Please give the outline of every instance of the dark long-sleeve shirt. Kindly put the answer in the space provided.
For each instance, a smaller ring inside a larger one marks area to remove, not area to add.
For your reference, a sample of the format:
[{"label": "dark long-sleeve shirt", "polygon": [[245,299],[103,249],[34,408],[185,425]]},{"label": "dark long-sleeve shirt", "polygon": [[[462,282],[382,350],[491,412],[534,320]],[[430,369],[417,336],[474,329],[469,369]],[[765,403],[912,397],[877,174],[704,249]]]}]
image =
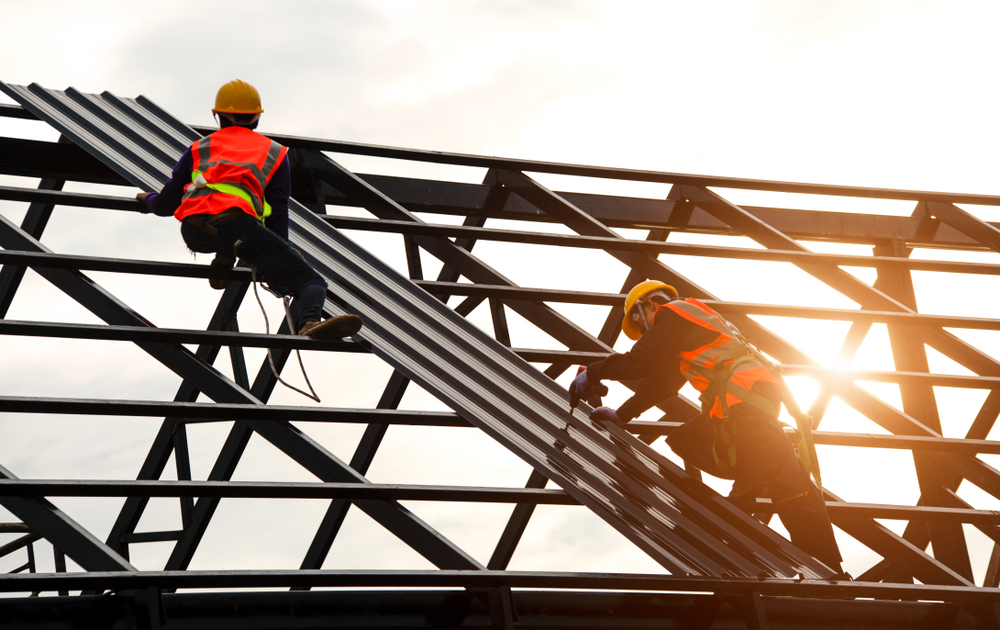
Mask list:
[{"label": "dark long-sleeve shirt", "polygon": [[[640,381],[634,395],[618,408],[617,413],[621,421],[628,422],[665,399],[676,395],[687,380],[680,370],[681,353],[696,350],[717,340],[719,333],[699,325],[681,316],[670,308],[660,307],[657,312],[650,329],[633,346],[631,350],[623,354],[610,356],[603,360],[587,366],[588,379],[592,382],[603,379]],[[776,404],[780,404],[781,398],[777,389],[771,382],[759,381],[752,386],[755,392],[765,396]]]},{"label": "dark long-sleeve shirt", "polygon": [[718,337],[718,333],[707,329],[684,318],[671,309],[661,307],[654,318],[652,327],[633,346],[631,350],[623,354],[610,356],[603,360],[587,366],[588,379],[593,382],[599,379],[640,381],[634,395],[618,408],[617,413],[621,421],[625,422],[633,419],[665,399],[676,395],[681,387],[687,382],[680,370],[680,353],[700,348]]},{"label": "dark long-sleeve shirt", "polygon": [[[159,216],[171,216],[180,205],[186,186],[192,182],[193,158],[190,146],[174,167],[171,177],[164,185],[160,192],[148,194],[144,201],[151,212]],[[288,201],[291,190],[291,180],[290,163],[286,155],[273,174],[264,191],[266,201],[271,207],[271,215],[265,219],[265,225],[273,232],[288,241]]]}]

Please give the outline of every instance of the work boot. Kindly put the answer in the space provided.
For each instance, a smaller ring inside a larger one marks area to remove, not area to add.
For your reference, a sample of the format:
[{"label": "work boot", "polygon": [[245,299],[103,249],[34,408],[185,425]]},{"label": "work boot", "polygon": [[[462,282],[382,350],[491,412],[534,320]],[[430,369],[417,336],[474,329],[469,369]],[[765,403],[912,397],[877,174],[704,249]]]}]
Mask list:
[{"label": "work boot", "polygon": [[744,478],[737,478],[734,482],[728,497],[731,500],[753,501],[758,498],[763,497],[766,493],[766,488],[763,484]]},{"label": "work boot", "polygon": [[301,327],[297,334],[315,339],[329,340],[352,336],[362,328],[363,322],[359,315],[349,314],[327,319],[323,321],[307,321]]},{"label": "work boot", "polygon": [[[227,269],[232,269],[236,261],[235,255],[230,253],[218,252],[210,265],[214,268]],[[224,289],[230,284],[230,280],[225,278],[210,278],[209,281],[211,288],[218,290]]]}]

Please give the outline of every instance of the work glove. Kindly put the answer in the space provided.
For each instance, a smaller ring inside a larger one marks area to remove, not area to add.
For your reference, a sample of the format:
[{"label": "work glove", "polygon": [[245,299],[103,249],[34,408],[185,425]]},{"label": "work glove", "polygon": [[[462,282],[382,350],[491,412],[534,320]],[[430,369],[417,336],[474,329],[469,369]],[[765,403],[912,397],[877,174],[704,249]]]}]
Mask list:
[{"label": "work glove", "polygon": [[624,424],[619,417],[614,409],[602,406],[594,410],[590,415],[590,419],[594,421],[610,421],[620,426]]},{"label": "work glove", "polygon": [[572,412],[578,405],[581,399],[585,401],[592,406],[596,407],[601,405],[600,398],[608,394],[608,388],[599,381],[592,382],[588,379],[585,366],[579,366],[577,375],[571,383],[569,387],[570,401],[570,411]]}]

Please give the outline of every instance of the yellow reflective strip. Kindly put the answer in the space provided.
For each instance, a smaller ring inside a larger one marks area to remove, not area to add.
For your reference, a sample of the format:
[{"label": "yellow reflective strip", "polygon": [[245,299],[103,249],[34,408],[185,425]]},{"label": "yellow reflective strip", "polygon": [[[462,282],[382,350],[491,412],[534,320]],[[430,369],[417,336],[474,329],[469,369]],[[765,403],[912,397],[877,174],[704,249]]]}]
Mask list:
[{"label": "yellow reflective strip", "polygon": [[242,187],[236,185],[223,183],[215,184],[209,183],[206,187],[221,193],[235,196],[249,203],[254,210],[256,215],[261,215],[258,205],[250,194],[245,191]]}]

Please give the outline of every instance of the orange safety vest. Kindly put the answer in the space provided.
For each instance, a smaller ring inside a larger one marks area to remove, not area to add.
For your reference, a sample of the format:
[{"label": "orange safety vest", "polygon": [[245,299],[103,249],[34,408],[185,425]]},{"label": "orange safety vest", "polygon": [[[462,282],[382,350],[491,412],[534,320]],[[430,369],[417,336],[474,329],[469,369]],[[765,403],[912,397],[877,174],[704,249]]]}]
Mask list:
[{"label": "orange safety vest", "polygon": [[217,214],[233,207],[237,207],[262,221],[271,211],[264,197],[264,191],[271,178],[287,154],[287,148],[251,130],[236,126],[222,129],[194,142],[191,149],[193,159],[192,184],[188,185],[180,205],[173,215],[179,220],[194,214]]},{"label": "orange safety vest", "polygon": [[656,309],[670,309],[685,319],[717,334],[714,340],[698,348],[680,353],[680,371],[693,387],[701,393],[702,410],[712,425],[715,433],[713,452],[717,463],[726,470],[736,463],[736,437],[726,423],[731,405],[742,403],[751,404],[777,417],[781,409],[772,400],[751,391],[754,384],[759,381],[772,382],[777,388],[782,387],[770,370],[753,356],[743,342],[735,337],[734,333],[720,316],[703,303],[693,298],[674,300]]}]

